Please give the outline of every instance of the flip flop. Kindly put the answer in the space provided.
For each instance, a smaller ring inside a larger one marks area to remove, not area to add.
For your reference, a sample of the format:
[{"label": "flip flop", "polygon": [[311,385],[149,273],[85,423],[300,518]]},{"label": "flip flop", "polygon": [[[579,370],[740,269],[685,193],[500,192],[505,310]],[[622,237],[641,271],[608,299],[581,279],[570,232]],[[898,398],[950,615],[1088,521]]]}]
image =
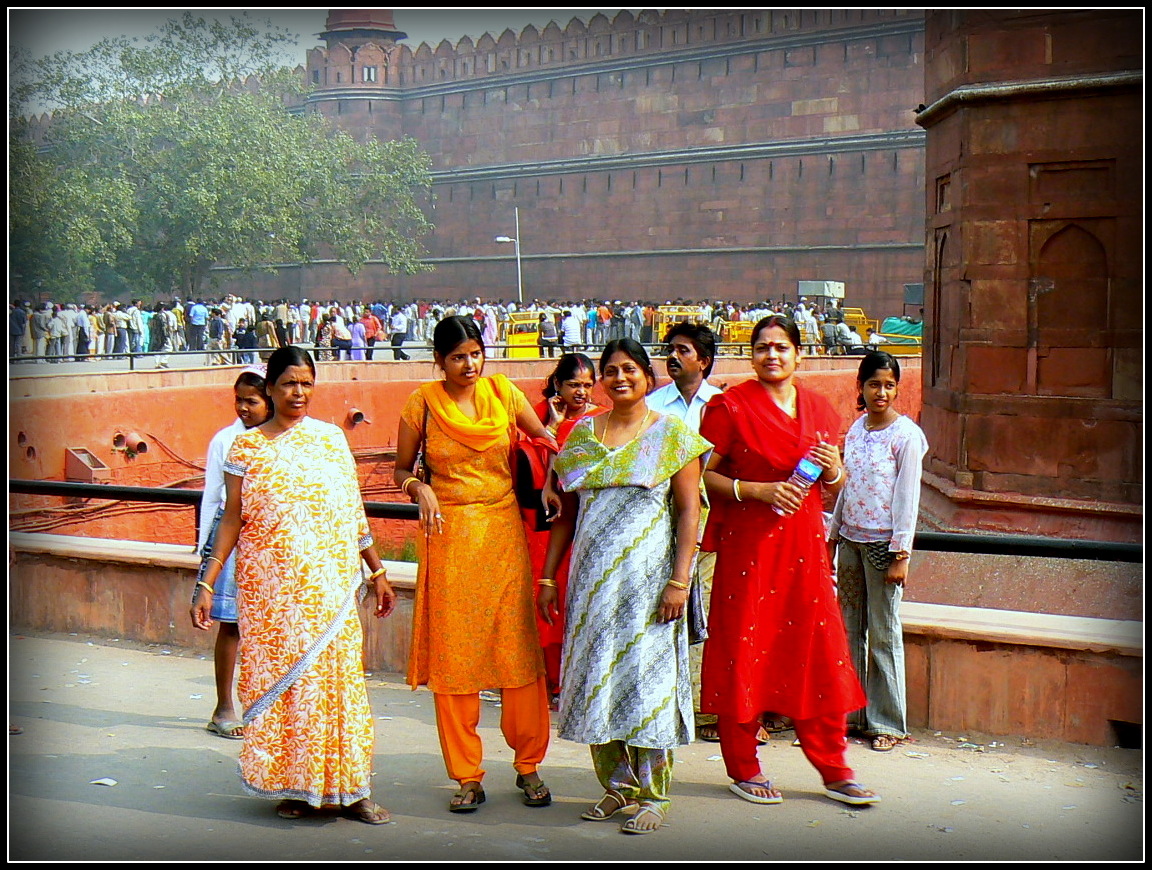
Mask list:
[{"label": "flip flop", "polygon": [[226,739],[237,740],[244,740],[242,730],[244,726],[242,722],[234,721],[219,723],[213,720],[206,725],[206,730],[219,736]]},{"label": "flip flop", "polygon": [[825,796],[839,802],[854,806],[864,806],[881,802],[881,797],[877,795],[851,795],[843,790],[852,788],[864,790],[861,784],[851,781],[841,783],[836,789],[825,785],[824,790]]},{"label": "flip flop", "polygon": [[535,784],[528,783],[524,776],[518,774],[515,783],[517,788],[523,790],[523,801],[526,806],[533,807],[541,807],[551,805],[552,797],[546,785],[540,780]]},{"label": "flip flop", "polygon": [[313,813],[313,808],[304,801],[288,799],[280,802],[277,807],[277,815],[281,818],[291,820],[297,820]]},{"label": "flip flop", "polygon": [[343,817],[373,825],[388,824],[391,820],[389,812],[382,807],[368,799],[362,799],[356,803],[342,808],[341,813]]},{"label": "flip flop", "polygon": [[758,804],[779,804],[783,802],[783,796],[778,794],[773,797],[766,797],[754,794],[746,788],[750,786],[775,791],[769,779],[763,782],[751,781],[732,782],[729,786],[730,791],[746,801]]},{"label": "flip flop", "polygon": [[456,803],[450,802],[448,810],[454,813],[467,813],[474,812],[487,799],[480,782],[471,781],[462,784],[460,789],[453,795],[453,802],[458,798],[462,801],[472,797],[468,803]]}]

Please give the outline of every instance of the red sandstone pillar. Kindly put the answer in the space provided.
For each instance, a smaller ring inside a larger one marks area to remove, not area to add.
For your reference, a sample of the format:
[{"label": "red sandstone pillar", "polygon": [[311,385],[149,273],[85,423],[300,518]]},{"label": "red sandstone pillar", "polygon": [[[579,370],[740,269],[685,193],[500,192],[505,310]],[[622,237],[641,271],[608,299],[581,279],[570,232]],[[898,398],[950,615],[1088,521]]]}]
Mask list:
[{"label": "red sandstone pillar", "polygon": [[1142,514],[1142,175],[1142,28],[1140,11],[943,11],[926,13],[925,103],[916,120],[927,132],[926,180],[927,212],[923,424],[930,443],[923,507],[941,527],[1116,540],[1140,540]]}]

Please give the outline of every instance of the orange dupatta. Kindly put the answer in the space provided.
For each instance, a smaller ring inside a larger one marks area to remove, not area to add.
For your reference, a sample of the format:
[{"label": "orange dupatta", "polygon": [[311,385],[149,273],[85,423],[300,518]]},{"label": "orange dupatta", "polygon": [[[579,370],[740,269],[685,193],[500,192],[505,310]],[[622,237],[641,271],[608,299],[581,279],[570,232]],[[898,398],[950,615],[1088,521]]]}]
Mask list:
[{"label": "orange dupatta", "polygon": [[497,374],[489,378],[480,378],[476,384],[473,401],[478,417],[474,420],[467,418],[449,395],[441,381],[425,383],[420,388],[429,410],[447,434],[460,443],[477,451],[483,451],[494,447],[507,436],[514,421],[509,417],[508,408],[514,387],[505,375]]}]

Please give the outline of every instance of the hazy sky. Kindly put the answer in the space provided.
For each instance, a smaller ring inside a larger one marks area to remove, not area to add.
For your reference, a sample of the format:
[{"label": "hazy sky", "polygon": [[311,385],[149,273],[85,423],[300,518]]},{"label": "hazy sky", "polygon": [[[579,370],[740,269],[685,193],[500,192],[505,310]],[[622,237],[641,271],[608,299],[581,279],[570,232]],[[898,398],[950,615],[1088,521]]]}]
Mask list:
[{"label": "hazy sky", "polygon": [[[183,9],[22,9],[9,7],[9,42],[27,49],[35,56],[46,56],[58,50],[83,51],[107,35],[146,36],[165,20],[182,14]],[[454,43],[465,34],[475,39],[487,31],[497,36],[507,27],[516,31],[530,23],[541,29],[554,19],[562,29],[573,16],[587,21],[601,10],[611,19],[619,10],[447,9],[393,9],[397,29],[408,34],[407,43],[414,49],[424,40],[434,47],[444,38]],[[258,8],[245,10],[211,9],[191,10],[204,17],[219,16],[225,17],[243,10],[256,19],[270,19],[273,23],[300,35],[300,51],[290,61],[303,64],[305,50],[323,42],[315,35],[323,31],[328,9],[295,9],[287,10]]]}]

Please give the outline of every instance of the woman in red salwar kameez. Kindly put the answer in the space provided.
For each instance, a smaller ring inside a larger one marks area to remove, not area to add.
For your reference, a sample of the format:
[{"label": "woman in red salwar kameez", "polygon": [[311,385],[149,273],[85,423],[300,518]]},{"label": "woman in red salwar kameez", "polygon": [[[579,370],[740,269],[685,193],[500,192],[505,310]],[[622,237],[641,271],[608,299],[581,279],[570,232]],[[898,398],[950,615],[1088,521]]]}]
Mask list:
[{"label": "woman in red salwar kameez", "polygon": [[[534,406],[533,410],[562,448],[577,422],[587,416],[598,416],[609,409],[592,403],[592,392],[596,383],[595,366],[585,354],[569,353],[561,356],[544,389],[544,399]],[[570,562],[565,553],[555,574],[558,591],[558,615],[550,625],[537,615],[537,626],[544,654],[547,679],[552,708],[558,710],[561,649],[564,638],[563,618]],[[550,529],[536,529],[536,511],[522,509],[534,576],[541,576],[548,548]],[[547,467],[550,456],[545,452],[540,455],[540,462]]]},{"label": "woman in red salwar kameez", "polygon": [[713,505],[702,549],[718,552],[703,669],[701,711],[717,714],[721,748],[734,794],[756,803],[780,803],[782,795],[761,772],[757,754],[758,716],[768,710],[793,719],[802,750],[821,775],[827,797],[854,805],[876,803],[880,797],[856,783],[846,761],[846,715],[866,702],[852,664],[829,564],[822,518],[820,484],[805,492],[787,481],[799,461],[806,456],[822,468],[821,485],[836,491],[844,478],[839,452],[831,441],[839,436],[840,420],[826,399],[794,382],[794,375],[801,356],[799,331],[791,319],[774,315],[760,321],[752,331],[752,361],[757,377],[714,397],[705,411],[700,434],[716,446],[704,479]]}]

